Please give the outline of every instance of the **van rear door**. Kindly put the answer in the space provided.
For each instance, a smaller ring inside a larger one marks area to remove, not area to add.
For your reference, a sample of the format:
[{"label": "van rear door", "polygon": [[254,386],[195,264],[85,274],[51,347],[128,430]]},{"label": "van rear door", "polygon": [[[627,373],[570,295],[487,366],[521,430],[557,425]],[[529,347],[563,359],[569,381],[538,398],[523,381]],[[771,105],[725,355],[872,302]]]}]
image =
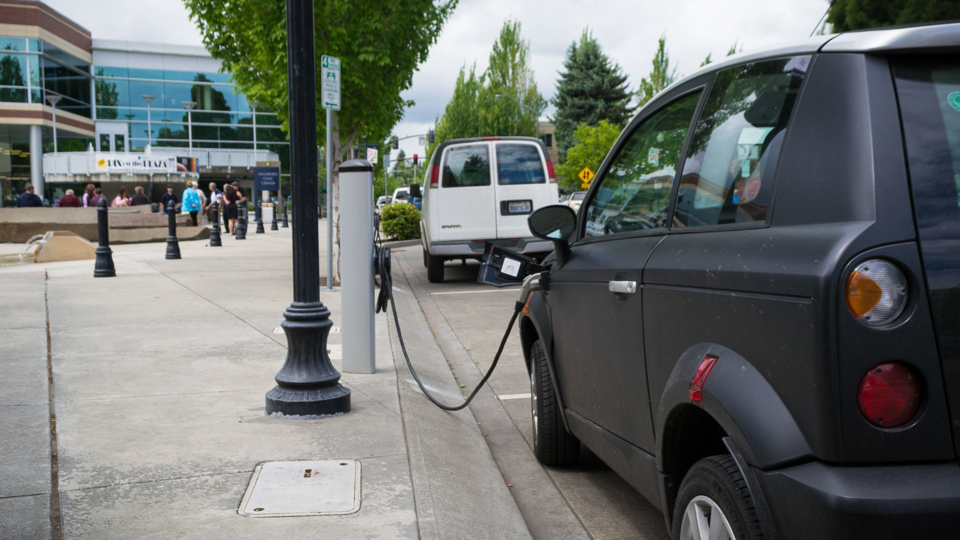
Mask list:
[{"label": "van rear door", "polygon": [[490,145],[487,141],[447,147],[443,156],[440,184],[436,194],[439,210],[439,235],[433,241],[492,239],[497,237],[497,229],[496,216],[493,210],[495,203],[494,191],[491,186]]},{"label": "van rear door", "polygon": [[538,143],[533,141],[500,141],[495,143],[496,195],[495,209],[497,238],[522,238],[532,236],[527,223],[528,215],[538,208],[552,204],[557,204],[558,192],[556,184],[548,183],[546,160]]}]

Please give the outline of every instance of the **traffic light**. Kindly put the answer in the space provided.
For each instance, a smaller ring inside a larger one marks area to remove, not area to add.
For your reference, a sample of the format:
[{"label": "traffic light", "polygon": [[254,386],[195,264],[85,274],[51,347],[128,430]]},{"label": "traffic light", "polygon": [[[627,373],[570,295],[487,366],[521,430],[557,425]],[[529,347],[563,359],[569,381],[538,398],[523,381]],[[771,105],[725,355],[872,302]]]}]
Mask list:
[{"label": "traffic light", "polygon": [[399,149],[399,142],[397,137],[395,135],[392,140],[393,148],[394,150]]},{"label": "traffic light", "polygon": [[428,133],[428,140],[429,144],[434,144],[435,142],[435,132],[432,128]]},{"label": "traffic light", "polygon": [[413,156],[413,164],[415,167],[418,163],[418,156],[419,155],[415,154]]}]

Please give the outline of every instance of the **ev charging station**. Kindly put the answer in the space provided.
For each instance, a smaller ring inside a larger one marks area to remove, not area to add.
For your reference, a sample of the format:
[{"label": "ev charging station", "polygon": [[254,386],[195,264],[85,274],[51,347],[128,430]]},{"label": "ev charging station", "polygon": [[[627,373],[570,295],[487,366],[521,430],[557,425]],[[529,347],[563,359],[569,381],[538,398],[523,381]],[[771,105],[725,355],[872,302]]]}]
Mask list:
[{"label": "ev charging station", "polygon": [[372,209],[373,193],[373,165],[365,159],[354,159],[341,164],[339,169],[341,236],[341,281],[342,319],[341,323],[342,345],[342,368],[343,372],[370,374],[375,373],[374,285],[373,248],[374,218]]}]

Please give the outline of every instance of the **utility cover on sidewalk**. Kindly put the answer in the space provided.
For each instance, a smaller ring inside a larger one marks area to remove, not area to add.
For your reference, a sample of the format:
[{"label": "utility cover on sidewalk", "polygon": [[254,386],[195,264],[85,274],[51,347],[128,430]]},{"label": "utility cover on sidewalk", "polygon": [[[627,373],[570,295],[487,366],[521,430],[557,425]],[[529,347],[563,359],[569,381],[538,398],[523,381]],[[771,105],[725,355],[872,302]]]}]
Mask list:
[{"label": "utility cover on sidewalk", "polygon": [[257,517],[272,517],[349,514],[359,511],[361,500],[361,464],[356,460],[265,462],[256,467],[238,511],[242,515]]}]

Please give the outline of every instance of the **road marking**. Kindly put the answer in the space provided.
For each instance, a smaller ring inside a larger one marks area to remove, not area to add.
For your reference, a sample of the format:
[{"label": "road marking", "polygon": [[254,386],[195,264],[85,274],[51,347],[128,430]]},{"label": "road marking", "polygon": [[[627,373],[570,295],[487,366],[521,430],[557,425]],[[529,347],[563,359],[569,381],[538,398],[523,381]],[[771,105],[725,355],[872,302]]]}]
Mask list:
[{"label": "road marking", "polygon": [[521,288],[509,288],[505,289],[480,290],[460,291],[456,291],[442,292],[430,293],[430,295],[445,295],[468,294],[486,293],[505,292],[516,292],[522,290]]},{"label": "road marking", "polygon": [[526,393],[524,394],[513,394],[499,395],[498,397],[501,401],[506,400],[511,400],[528,399],[532,398],[530,393]]}]

